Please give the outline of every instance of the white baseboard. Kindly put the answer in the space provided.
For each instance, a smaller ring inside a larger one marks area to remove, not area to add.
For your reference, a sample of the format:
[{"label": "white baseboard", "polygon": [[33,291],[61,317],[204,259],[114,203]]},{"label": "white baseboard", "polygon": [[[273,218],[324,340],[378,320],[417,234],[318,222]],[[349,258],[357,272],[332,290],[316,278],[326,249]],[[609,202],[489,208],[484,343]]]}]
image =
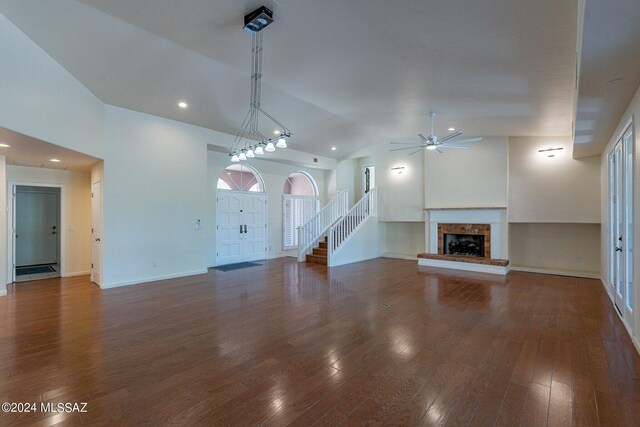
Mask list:
[{"label": "white baseboard", "polygon": [[73,277],[85,275],[90,275],[92,271],[88,270],[86,271],[73,272],[65,273],[64,273],[60,276],[65,277]]},{"label": "white baseboard", "polygon": [[517,271],[534,273],[565,276],[585,278],[594,279],[602,279],[599,273],[579,271],[538,268],[519,266],[511,266],[511,271]]},{"label": "white baseboard", "polygon": [[501,266],[481,264],[460,262],[444,260],[422,258],[418,258],[418,265],[423,266],[469,271],[494,274],[505,275],[509,272],[509,266]]},{"label": "white baseboard", "polygon": [[6,284],[4,288],[0,288],[0,297],[5,296],[7,295]]},{"label": "white baseboard", "polygon": [[380,257],[399,259],[412,260],[414,261],[418,259],[417,255],[413,256],[408,255],[404,254],[392,253],[383,253]]},{"label": "white baseboard", "polygon": [[205,269],[203,270],[199,270],[188,272],[158,276],[151,277],[138,279],[129,281],[116,282],[112,283],[104,283],[99,286],[103,289],[109,289],[119,287],[134,285],[152,282],[156,281],[172,279],[196,275],[205,274],[209,271]]}]

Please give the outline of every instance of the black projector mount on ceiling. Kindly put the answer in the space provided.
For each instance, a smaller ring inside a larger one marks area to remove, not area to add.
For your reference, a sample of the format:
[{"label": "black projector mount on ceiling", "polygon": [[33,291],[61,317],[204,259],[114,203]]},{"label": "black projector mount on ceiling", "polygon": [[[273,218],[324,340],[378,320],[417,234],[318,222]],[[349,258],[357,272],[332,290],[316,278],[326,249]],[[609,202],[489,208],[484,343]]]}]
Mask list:
[{"label": "black projector mount on ceiling", "polygon": [[273,12],[269,9],[262,5],[261,7],[250,13],[244,16],[244,25],[243,29],[250,33],[256,33],[260,31],[266,27],[273,22]]}]

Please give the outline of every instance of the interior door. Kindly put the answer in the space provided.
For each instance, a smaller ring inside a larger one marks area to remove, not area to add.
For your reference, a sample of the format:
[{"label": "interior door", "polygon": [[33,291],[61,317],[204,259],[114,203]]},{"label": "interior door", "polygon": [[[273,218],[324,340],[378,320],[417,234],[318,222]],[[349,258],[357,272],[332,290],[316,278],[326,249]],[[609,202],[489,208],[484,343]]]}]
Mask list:
[{"label": "interior door", "polygon": [[102,214],[101,197],[101,182],[99,181],[92,184],[92,252],[91,257],[92,261],[91,268],[91,281],[97,284],[101,284],[101,273],[102,269],[101,264],[101,252],[102,248],[101,235],[101,218]]},{"label": "interior door", "polygon": [[242,235],[244,250],[244,261],[252,261],[261,260],[266,258],[266,195],[263,193],[257,193],[253,194],[249,193],[244,195],[242,214],[243,231]]},{"label": "interior door", "polygon": [[59,210],[59,193],[47,191],[38,191],[32,188],[26,190],[16,187],[16,201],[15,232],[16,266],[23,266],[49,264],[58,264]]},{"label": "interior door", "polygon": [[222,265],[240,262],[244,261],[244,250],[243,241],[244,229],[239,228],[245,224],[241,221],[242,209],[245,195],[239,192],[220,190],[217,194],[216,221],[216,239],[217,265]]}]

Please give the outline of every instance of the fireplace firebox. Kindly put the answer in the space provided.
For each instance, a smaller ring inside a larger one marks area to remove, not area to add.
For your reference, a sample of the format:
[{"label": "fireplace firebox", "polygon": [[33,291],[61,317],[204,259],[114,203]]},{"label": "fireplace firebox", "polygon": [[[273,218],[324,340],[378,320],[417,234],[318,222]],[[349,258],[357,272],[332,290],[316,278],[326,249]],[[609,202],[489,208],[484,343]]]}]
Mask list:
[{"label": "fireplace firebox", "polygon": [[484,257],[484,235],[457,234],[443,233],[443,248],[444,254],[473,256],[480,257]]},{"label": "fireplace firebox", "polygon": [[491,258],[491,229],[490,224],[478,224],[442,223],[438,225],[438,254],[443,255],[458,255],[471,256],[483,258]]}]

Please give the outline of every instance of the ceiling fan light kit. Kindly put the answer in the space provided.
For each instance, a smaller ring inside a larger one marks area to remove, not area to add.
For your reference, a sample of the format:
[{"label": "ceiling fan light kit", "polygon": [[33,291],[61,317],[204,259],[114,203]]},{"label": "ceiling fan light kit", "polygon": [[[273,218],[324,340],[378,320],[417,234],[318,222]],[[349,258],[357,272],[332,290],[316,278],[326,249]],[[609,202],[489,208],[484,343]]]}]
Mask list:
[{"label": "ceiling fan light kit", "polygon": [[[232,162],[244,161],[248,158],[254,158],[258,155],[262,155],[266,152],[273,152],[277,147],[282,149],[287,148],[287,139],[292,136],[292,132],[284,125],[261,107],[262,54],[263,50],[263,35],[262,30],[273,22],[273,11],[263,6],[244,16],[244,30],[252,35],[252,62],[250,99],[249,110],[246,115],[239,131],[236,135],[229,153]],[[276,137],[270,138],[264,135],[259,129],[259,117],[264,117],[281,130]]]},{"label": "ceiling fan light kit", "polygon": [[427,138],[423,134],[418,134],[421,141],[418,143],[392,142],[390,144],[409,145],[406,147],[389,150],[392,151],[399,151],[403,150],[414,149],[414,151],[408,154],[414,154],[421,151],[425,148],[430,151],[434,151],[439,154],[442,154],[441,149],[446,149],[450,148],[459,149],[466,149],[471,147],[468,146],[456,145],[461,143],[479,141],[483,139],[481,137],[464,139],[462,140],[452,140],[463,134],[463,133],[459,131],[454,132],[442,138],[437,137],[434,132],[436,112],[430,112],[430,134]]}]

